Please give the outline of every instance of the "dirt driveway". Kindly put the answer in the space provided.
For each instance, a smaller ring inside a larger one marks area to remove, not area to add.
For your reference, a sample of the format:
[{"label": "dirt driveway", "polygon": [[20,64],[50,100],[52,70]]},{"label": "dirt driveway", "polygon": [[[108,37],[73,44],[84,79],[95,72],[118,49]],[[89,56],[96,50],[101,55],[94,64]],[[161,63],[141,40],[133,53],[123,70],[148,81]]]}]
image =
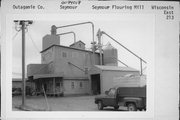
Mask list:
[{"label": "dirt driveway", "polygon": [[[48,97],[47,102],[43,96],[35,96],[33,97],[27,96],[26,101],[26,105],[32,109],[34,111],[40,111],[38,110],[47,111],[99,111],[96,104],[94,102],[94,98],[97,96],[74,96],[56,97]],[[21,96],[16,96],[12,98],[12,110],[14,111],[18,111],[20,110],[16,108],[18,107],[22,104],[21,100],[22,100]],[[105,107],[103,111],[114,111],[114,108],[112,107],[107,107],[106,109]],[[124,111],[124,108],[121,108],[117,111]]]},{"label": "dirt driveway", "polygon": [[[97,106],[94,102],[94,97],[96,96],[74,96],[56,97],[48,97],[47,102],[43,96],[38,96],[34,97],[27,97],[26,100],[26,105],[31,107],[35,109],[42,110],[59,111],[98,111]],[[12,98],[12,104],[13,110],[18,110],[17,107],[21,105],[21,96],[17,96]],[[47,103],[48,101],[48,105]]]}]

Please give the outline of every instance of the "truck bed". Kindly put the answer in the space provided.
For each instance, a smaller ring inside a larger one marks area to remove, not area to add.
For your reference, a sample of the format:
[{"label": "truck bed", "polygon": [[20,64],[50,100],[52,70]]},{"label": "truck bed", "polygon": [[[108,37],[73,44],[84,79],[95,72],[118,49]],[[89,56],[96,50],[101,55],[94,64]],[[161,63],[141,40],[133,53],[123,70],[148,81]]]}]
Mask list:
[{"label": "truck bed", "polygon": [[142,87],[119,87],[117,93],[118,91],[117,95],[118,93],[118,96],[124,97],[128,97],[126,96],[131,97],[146,97],[146,86]]}]

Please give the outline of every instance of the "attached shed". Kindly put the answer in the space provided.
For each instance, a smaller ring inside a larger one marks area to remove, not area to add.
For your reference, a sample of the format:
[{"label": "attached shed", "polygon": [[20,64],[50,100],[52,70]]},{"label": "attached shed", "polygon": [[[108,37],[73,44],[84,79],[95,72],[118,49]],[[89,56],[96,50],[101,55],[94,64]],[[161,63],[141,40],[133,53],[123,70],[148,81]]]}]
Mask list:
[{"label": "attached shed", "polygon": [[58,74],[36,74],[32,76],[29,77],[29,81],[33,84],[34,84],[34,89],[35,89],[37,93],[43,93],[43,88],[44,90],[45,91],[47,95],[58,96],[63,94],[63,73],[59,74],[61,73]]},{"label": "attached shed", "polygon": [[129,74],[136,75],[136,76],[140,75],[139,71],[135,69],[128,67],[111,66],[104,66],[98,65],[94,65],[94,67],[89,71],[90,81],[91,90],[92,94],[101,94],[105,92],[107,90],[113,87],[114,87],[114,82],[113,84],[114,79],[125,76]]}]

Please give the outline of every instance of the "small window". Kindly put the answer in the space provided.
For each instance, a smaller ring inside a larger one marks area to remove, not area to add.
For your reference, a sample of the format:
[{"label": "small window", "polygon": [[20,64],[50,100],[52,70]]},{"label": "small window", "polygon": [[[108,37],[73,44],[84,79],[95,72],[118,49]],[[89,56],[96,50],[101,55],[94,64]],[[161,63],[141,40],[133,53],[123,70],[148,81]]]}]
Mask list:
[{"label": "small window", "polygon": [[62,55],[65,59],[67,57],[67,53],[66,52],[62,52]]},{"label": "small window", "polygon": [[71,83],[71,88],[74,89],[74,82]]},{"label": "small window", "polygon": [[83,86],[82,82],[80,82],[80,88],[84,87]]},{"label": "small window", "polygon": [[111,96],[115,96],[116,90],[117,89],[111,88],[109,91],[108,95]]},{"label": "small window", "polygon": [[85,74],[88,74],[88,69],[89,68],[85,67]]}]

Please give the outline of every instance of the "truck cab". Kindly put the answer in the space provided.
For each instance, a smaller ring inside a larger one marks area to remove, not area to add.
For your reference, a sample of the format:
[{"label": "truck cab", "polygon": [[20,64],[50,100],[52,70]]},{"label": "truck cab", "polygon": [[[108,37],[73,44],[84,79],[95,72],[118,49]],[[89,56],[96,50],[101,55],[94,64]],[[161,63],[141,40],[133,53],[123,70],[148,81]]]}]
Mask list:
[{"label": "truck cab", "polygon": [[127,107],[127,110],[130,111],[134,111],[146,109],[146,89],[145,87],[139,88],[141,87],[132,87],[122,88],[118,87],[120,88],[110,88],[107,92],[106,90],[105,95],[102,95],[95,97],[95,102],[97,105],[99,110],[101,110],[105,107],[111,106],[112,107],[116,110],[121,106]]}]

